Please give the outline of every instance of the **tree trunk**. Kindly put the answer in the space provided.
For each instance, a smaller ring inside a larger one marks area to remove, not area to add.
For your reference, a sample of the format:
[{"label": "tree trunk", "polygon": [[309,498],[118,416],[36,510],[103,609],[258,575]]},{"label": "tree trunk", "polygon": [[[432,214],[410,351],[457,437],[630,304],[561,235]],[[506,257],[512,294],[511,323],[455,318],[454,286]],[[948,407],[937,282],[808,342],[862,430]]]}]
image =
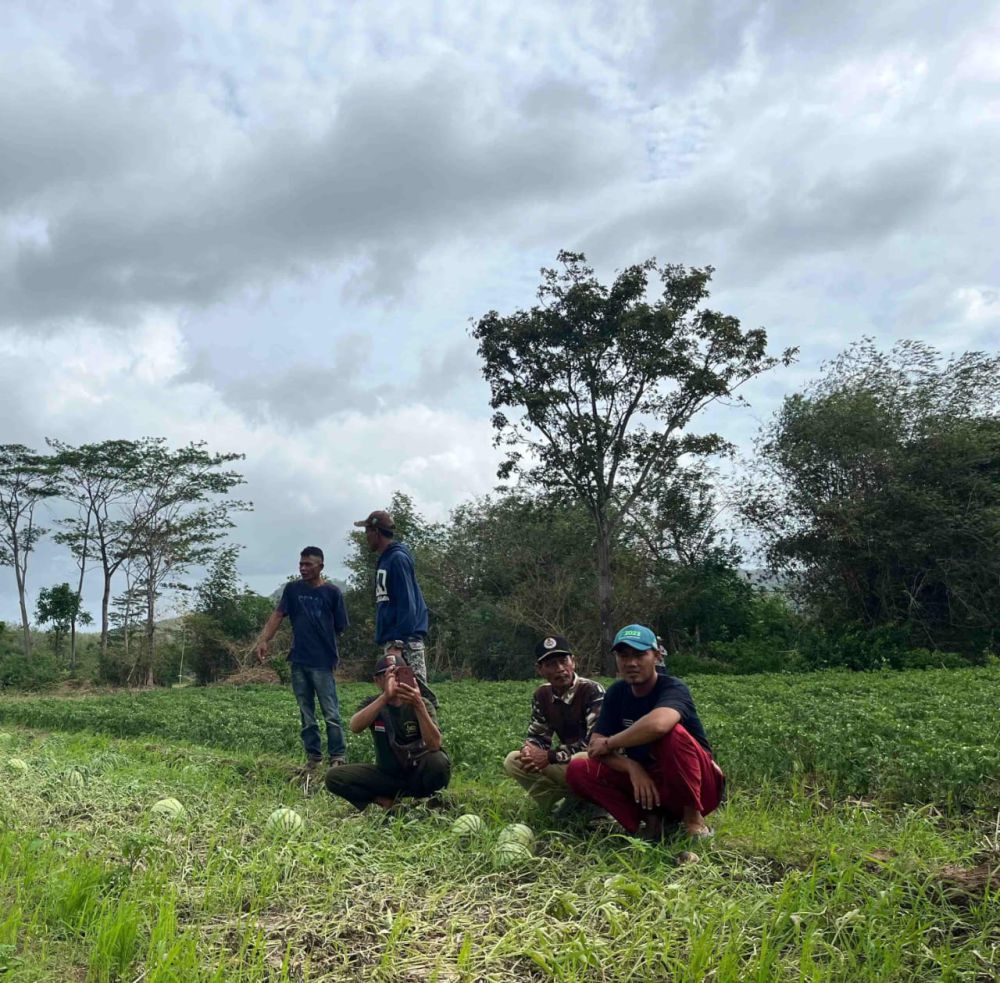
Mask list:
[{"label": "tree trunk", "polygon": [[24,655],[30,659],[31,651],[31,641],[28,615],[25,598],[25,570],[22,569],[20,552],[16,543],[13,550],[13,557],[15,573],[22,623]]},{"label": "tree trunk", "polygon": [[143,679],[145,686],[151,686],[153,681],[153,669],[155,637],[155,587],[150,583],[147,587],[146,638],[145,655],[146,663]]},{"label": "tree trunk", "polygon": [[88,524],[84,537],[84,542],[79,563],[80,572],[76,597],[76,609],[71,623],[70,636],[70,670],[75,671],[76,665],[77,637],[77,619],[79,615],[82,598],[82,591],[86,567],[86,552],[89,533],[89,517]]},{"label": "tree trunk", "polygon": [[[102,664],[106,661],[109,638],[109,611],[111,591],[111,573],[106,566],[104,572],[104,581],[101,611],[101,625],[100,652]],[[126,652],[127,650],[127,626],[126,628]]]},{"label": "tree trunk", "polygon": [[616,675],[617,669],[612,649],[612,644],[615,632],[614,619],[614,594],[611,561],[611,539],[610,530],[599,524],[597,532],[598,598],[599,602],[601,658],[606,672],[610,675]]}]

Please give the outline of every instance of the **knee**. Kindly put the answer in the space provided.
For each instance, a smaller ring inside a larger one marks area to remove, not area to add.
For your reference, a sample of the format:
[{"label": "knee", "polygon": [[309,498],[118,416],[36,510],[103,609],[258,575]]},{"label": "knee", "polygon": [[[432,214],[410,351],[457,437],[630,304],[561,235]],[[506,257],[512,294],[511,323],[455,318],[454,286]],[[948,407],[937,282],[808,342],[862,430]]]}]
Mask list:
[{"label": "knee", "polygon": [[519,775],[523,770],[520,763],[520,751],[512,751],[506,757],[503,763],[503,767],[506,774],[512,777]]},{"label": "knee", "polygon": [[450,773],[451,765],[450,760],[445,753],[438,751],[427,755],[420,769],[419,780],[419,794],[429,795],[446,787],[450,780]]},{"label": "knee", "polygon": [[575,790],[585,783],[588,775],[591,763],[591,759],[584,755],[580,755],[572,757],[568,764],[566,774],[566,780],[568,785]]},{"label": "knee", "polygon": [[694,738],[681,724],[677,724],[666,734],[657,741],[655,747],[655,757],[662,764],[670,762],[677,762],[689,760],[695,754],[699,746]]},{"label": "knee", "polygon": [[668,732],[659,739],[660,748],[664,750],[668,749],[675,753],[679,750],[685,749],[696,743],[695,740],[682,724],[678,723]]},{"label": "knee", "polygon": [[345,765],[340,767],[330,768],[327,772],[324,779],[326,787],[331,794],[341,795],[343,789],[347,786],[346,777],[342,773],[345,769]]}]

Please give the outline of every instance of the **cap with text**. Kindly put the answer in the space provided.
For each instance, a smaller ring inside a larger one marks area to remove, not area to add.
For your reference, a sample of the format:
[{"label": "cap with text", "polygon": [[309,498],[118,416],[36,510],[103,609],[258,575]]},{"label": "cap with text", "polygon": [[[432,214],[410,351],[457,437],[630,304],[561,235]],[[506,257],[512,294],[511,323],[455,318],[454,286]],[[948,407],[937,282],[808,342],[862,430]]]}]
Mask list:
[{"label": "cap with text", "polygon": [[613,644],[614,650],[623,645],[627,645],[639,651],[646,651],[658,648],[656,635],[650,628],[641,625],[633,624],[623,628],[616,634]]},{"label": "cap with text", "polygon": [[536,659],[536,663],[540,663],[551,656],[560,655],[573,655],[567,640],[564,636],[558,635],[553,635],[545,638],[537,644],[535,651]]},{"label": "cap with text", "polygon": [[389,513],[383,510],[375,510],[369,514],[367,518],[355,522],[353,526],[366,528],[375,528],[390,531],[394,530],[394,522]]}]

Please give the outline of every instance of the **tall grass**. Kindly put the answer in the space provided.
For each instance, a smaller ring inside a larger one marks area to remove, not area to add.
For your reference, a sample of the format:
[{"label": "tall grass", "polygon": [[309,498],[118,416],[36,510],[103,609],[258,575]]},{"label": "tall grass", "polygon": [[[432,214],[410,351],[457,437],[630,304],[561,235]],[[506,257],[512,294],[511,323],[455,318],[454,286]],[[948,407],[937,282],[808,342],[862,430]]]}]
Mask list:
[{"label": "tall grass", "polygon": [[[689,843],[642,844],[609,829],[559,825],[536,813],[522,792],[499,773],[501,756],[521,735],[530,687],[460,683],[441,687],[446,739],[460,757],[449,812],[415,808],[398,817],[356,812],[323,792],[306,798],[292,768],[298,757],[294,702],[282,689],[187,691],[138,698],[4,703],[0,757],[0,975],[11,980],[291,981],[296,980],[987,980],[1000,976],[1000,852],[993,747],[984,738],[996,725],[975,719],[999,684],[995,671],[879,676],[763,677],[692,682],[710,732],[734,780],[732,795],[697,863],[679,863]],[[538,834],[537,858],[514,868],[497,866],[494,850],[501,827],[511,821],[527,821]],[[294,807],[305,819],[300,835],[268,832],[265,819],[279,804]],[[472,839],[456,839],[450,828],[455,815],[469,809],[483,816],[486,828]],[[166,794],[182,800],[188,813],[174,822],[150,813],[151,804]],[[140,728],[128,739],[78,729],[95,705],[94,729]],[[955,780],[946,751],[976,763]],[[37,730],[12,728],[10,719],[35,710]],[[876,759],[854,760],[860,748],[881,749]],[[29,772],[8,769],[11,756],[28,762]],[[944,775],[953,809],[933,782]],[[85,777],[82,787],[67,779],[71,768]]]}]

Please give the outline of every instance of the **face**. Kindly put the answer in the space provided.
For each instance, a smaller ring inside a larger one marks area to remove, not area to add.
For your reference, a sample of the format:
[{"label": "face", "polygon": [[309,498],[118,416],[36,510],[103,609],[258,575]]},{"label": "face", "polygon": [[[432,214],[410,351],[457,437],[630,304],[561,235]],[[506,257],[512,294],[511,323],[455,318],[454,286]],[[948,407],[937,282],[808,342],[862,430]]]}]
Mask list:
[{"label": "face", "polygon": [[304,556],[300,556],[299,565],[299,573],[303,580],[310,581],[316,579],[323,568],[323,563],[315,556],[308,555]]},{"label": "face", "polygon": [[379,533],[377,527],[365,527],[365,536],[367,544],[370,550],[375,551],[379,544]]},{"label": "face", "polygon": [[615,649],[616,660],[619,674],[627,683],[634,685],[640,685],[647,682],[655,676],[655,667],[659,652],[655,649],[640,651],[626,645],[622,645]]},{"label": "face", "polygon": [[571,683],[575,670],[574,658],[568,654],[556,654],[548,657],[538,664],[538,672],[545,680],[557,688],[562,688],[567,686]]}]

